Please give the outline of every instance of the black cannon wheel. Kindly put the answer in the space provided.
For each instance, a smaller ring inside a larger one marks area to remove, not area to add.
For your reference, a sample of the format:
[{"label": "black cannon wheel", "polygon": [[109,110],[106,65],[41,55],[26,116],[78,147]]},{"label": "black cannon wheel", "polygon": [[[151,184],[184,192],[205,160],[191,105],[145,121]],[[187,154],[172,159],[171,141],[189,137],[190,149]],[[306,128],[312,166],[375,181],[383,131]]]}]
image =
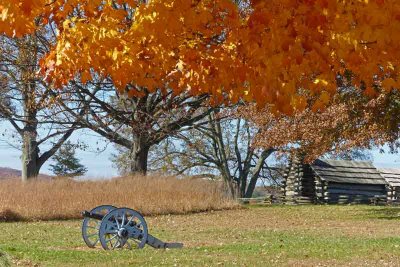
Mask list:
[{"label": "black cannon wheel", "polygon": [[111,211],[104,217],[100,225],[99,233],[100,243],[105,250],[111,250],[125,247],[129,249],[136,248],[143,248],[146,243],[148,235],[148,230],[146,221],[140,213],[134,210],[127,208],[119,208]]},{"label": "black cannon wheel", "polygon": [[[84,241],[87,245],[88,247],[93,248],[94,248],[99,241],[99,230],[101,222],[101,220],[93,219],[94,218],[85,217],[82,223],[82,236]],[[107,215],[110,211],[116,209],[116,207],[111,205],[102,205],[94,208],[89,212],[99,214],[103,216]]]}]

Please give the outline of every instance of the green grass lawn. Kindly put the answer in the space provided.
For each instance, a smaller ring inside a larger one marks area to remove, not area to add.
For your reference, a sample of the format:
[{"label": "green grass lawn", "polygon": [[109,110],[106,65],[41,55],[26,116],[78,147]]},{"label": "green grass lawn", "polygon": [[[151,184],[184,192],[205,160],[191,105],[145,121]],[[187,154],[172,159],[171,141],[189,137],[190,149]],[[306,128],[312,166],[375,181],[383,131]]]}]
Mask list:
[{"label": "green grass lawn", "polygon": [[[400,207],[346,206],[270,206],[268,207],[255,207],[239,210],[224,211],[186,215],[147,217],[150,233],[166,241],[179,241],[185,243],[185,248],[180,250],[156,250],[150,247],[140,250],[104,251],[100,248],[90,249],[85,246],[81,238],[80,221],[65,221],[18,223],[0,223],[0,250],[8,254],[12,264],[26,266],[90,266],[158,266],[162,265],[173,266],[214,266],[218,265],[231,266],[339,266],[346,265],[355,266],[400,265]],[[0,267],[3,258],[0,253]]]}]

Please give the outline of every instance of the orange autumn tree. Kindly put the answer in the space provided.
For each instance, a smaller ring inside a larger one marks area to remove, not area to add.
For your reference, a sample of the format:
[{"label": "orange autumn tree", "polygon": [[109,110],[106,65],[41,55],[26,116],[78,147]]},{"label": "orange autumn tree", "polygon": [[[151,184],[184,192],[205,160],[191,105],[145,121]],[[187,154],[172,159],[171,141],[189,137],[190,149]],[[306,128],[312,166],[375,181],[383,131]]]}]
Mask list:
[{"label": "orange autumn tree", "polygon": [[253,146],[264,149],[275,149],[282,152],[289,152],[293,154],[300,154],[306,162],[311,162],[327,153],[335,155],[350,152],[354,149],[369,149],[387,144],[392,152],[397,151],[400,146],[399,140],[400,136],[400,91],[388,93],[380,92],[376,98],[370,99],[362,95],[362,91],[355,88],[345,88],[346,92],[338,91],[328,106],[322,111],[313,111],[309,108],[290,116],[272,114],[268,107],[263,108],[262,112],[253,105],[244,106],[239,109],[237,116],[247,119],[259,130],[254,139]]},{"label": "orange autumn tree", "polygon": [[[298,89],[308,90],[318,98],[311,109],[318,110],[324,107],[335,93],[337,77],[350,73],[352,84],[363,89],[366,95],[375,97],[377,87],[389,91],[399,87],[398,73],[400,48],[400,2],[393,0],[269,0],[240,1],[220,0],[153,0],[147,1],[95,0],[3,0],[0,5],[0,32],[9,36],[20,36],[34,32],[44,27],[57,33],[57,39],[52,49],[42,60],[42,72],[57,85],[65,84],[77,74],[84,81],[90,80],[93,72],[112,78],[119,90],[125,92],[127,83],[146,88],[151,92],[161,88],[172,88],[176,93],[187,91],[195,95],[209,92],[215,102],[236,101],[241,98],[256,101],[259,105],[272,104],[272,109],[290,114],[307,106],[305,97],[298,93]],[[128,95],[141,94],[136,90],[130,90]]]}]

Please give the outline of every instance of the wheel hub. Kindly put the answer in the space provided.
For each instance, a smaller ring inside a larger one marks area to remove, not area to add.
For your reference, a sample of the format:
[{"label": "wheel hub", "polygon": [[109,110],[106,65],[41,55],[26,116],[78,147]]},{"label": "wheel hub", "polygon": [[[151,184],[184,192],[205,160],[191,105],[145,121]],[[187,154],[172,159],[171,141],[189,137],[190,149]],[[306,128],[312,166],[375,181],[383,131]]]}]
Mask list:
[{"label": "wheel hub", "polygon": [[120,230],[119,228],[117,235],[118,233],[118,237],[123,238],[124,238],[124,239],[128,237],[128,233],[129,234],[127,229],[123,228],[121,228]]}]

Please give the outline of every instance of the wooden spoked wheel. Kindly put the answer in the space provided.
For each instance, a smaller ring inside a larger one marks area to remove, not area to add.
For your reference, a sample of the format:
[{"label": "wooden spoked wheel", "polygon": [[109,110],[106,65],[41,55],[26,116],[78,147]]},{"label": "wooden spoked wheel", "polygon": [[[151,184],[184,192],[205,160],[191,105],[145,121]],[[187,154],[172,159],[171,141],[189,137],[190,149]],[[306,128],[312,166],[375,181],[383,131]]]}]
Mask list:
[{"label": "wooden spoked wheel", "polygon": [[99,235],[100,242],[103,248],[107,250],[113,250],[117,248],[123,248],[125,247],[129,249],[136,248],[143,248],[146,243],[148,235],[148,230],[146,222],[141,214],[134,210],[127,208],[119,208],[111,211],[104,217],[100,224]]},{"label": "wooden spoked wheel", "polygon": [[[101,220],[85,217],[82,224],[82,236],[84,240],[88,247],[93,248],[94,248],[99,241],[99,230],[101,222]],[[117,208],[111,205],[103,205],[96,207],[89,212],[93,214],[98,214],[102,216],[103,216],[107,215],[110,211],[115,209]]]}]

